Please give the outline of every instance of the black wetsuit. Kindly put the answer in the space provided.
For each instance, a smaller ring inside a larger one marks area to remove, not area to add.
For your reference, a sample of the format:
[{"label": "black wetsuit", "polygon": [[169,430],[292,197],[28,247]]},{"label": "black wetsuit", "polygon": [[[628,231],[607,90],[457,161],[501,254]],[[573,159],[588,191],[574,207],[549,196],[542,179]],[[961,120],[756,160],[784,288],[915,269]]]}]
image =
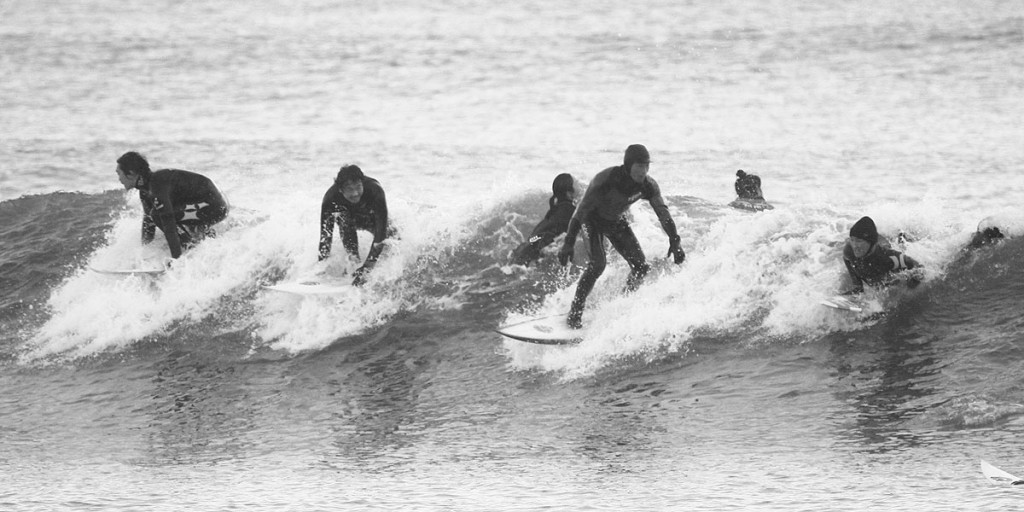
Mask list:
[{"label": "black wetsuit", "polygon": [[144,243],[152,242],[157,226],[163,231],[173,258],[178,258],[183,251],[206,237],[214,234],[211,227],[225,218],[228,212],[228,205],[220,192],[210,179],[202,175],[188,171],[173,169],[166,169],[153,172],[148,180],[139,186],[139,196],[143,206],[142,237]]},{"label": "black wetsuit", "polygon": [[526,265],[540,257],[541,250],[550,244],[560,235],[566,232],[569,222],[575,210],[575,204],[569,200],[552,198],[550,208],[543,219],[535,227],[527,240],[518,246],[512,254],[512,264]]},{"label": "black wetsuit", "polygon": [[394,235],[394,230],[389,226],[387,205],[384,190],[377,180],[367,177],[362,177],[363,192],[358,203],[351,203],[343,196],[340,185],[334,184],[325,193],[322,203],[320,225],[319,259],[323,260],[330,256],[336,217],[342,238],[342,243],[347,252],[355,258],[359,257],[357,229],[373,232],[373,243],[365,263],[372,265],[376,261],[383,249],[382,242],[388,237]]},{"label": "black wetsuit", "polygon": [[648,175],[642,183],[634,182],[625,165],[605,169],[596,175],[590,184],[575,211],[568,228],[565,243],[568,247],[574,244],[582,225],[588,230],[590,258],[588,264],[580,278],[570,311],[569,323],[578,325],[586,300],[594,285],[606,266],[605,238],[609,240],[614,248],[629,264],[631,272],[627,282],[627,290],[634,292],[650,269],[642,249],[624,214],[633,203],[641,199],[647,200],[654,210],[664,230],[670,239],[670,244],[678,244],[679,239],[675,224],[655,180]]},{"label": "black wetsuit", "polygon": [[744,176],[738,177],[735,183],[735,189],[737,194],[740,199],[754,199],[763,200],[763,194],[761,190],[761,181],[759,177],[755,175],[747,174]]},{"label": "black wetsuit", "polygon": [[891,248],[886,240],[882,239],[879,243],[874,244],[863,258],[854,257],[853,247],[848,240],[843,251],[844,262],[854,286],[852,292],[859,292],[865,283],[876,286],[883,286],[891,284],[892,279],[897,272],[917,268],[921,265],[911,258],[898,251]]},{"label": "black wetsuit", "polygon": [[1005,236],[999,229],[998,227],[990,227],[977,231],[973,236],[967,247],[969,249],[977,249],[989,245],[993,245],[1003,240]]}]

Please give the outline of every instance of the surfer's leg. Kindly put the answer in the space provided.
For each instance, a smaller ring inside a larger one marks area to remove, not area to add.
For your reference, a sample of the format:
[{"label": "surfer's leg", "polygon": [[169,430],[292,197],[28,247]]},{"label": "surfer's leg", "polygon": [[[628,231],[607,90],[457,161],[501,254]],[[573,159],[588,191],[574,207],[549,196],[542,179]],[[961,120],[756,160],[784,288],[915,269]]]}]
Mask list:
[{"label": "surfer's leg", "polygon": [[586,300],[593,288],[598,278],[606,268],[606,253],[604,245],[604,237],[598,230],[590,228],[589,247],[590,257],[587,265],[579,280],[567,321],[570,327],[578,328],[582,326],[581,319]]},{"label": "surfer's leg", "polygon": [[631,268],[631,272],[627,280],[626,292],[632,292],[637,290],[646,275],[650,270],[650,266],[647,262],[641,247],[634,233],[628,223],[623,219],[617,223],[614,230],[608,233],[608,237],[616,251],[625,259]]}]

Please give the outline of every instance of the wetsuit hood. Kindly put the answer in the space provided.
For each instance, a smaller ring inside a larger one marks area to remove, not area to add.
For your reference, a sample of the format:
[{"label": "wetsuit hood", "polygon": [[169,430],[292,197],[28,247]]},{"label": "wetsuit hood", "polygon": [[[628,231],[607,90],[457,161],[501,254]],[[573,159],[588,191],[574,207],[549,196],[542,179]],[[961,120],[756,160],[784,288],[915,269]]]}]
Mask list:
[{"label": "wetsuit hood", "polygon": [[849,235],[866,241],[873,245],[877,243],[878,239],[878,233],[874,221],[869,217],[865,216],[856,222],[850,230]]},{"label": "wetsuit hood", "polygon": [[650,163],[650,154],[645,146],[640,144],[634,144],[627,147],[624,155],[623,166],[628,173],[633,163]]}]

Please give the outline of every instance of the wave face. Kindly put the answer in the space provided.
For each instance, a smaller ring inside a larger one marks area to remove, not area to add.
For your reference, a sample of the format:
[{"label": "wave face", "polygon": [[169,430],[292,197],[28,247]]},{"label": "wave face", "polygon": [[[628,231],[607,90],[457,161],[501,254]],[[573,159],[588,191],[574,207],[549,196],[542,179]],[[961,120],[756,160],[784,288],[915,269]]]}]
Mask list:
[{"label": "wave face", "polygon": [[[432,315],[444,311],[464,322],[486,320],[489,325],[567,311],[578,272],[559,268],[553,260],[554,243],[535,269],[507,265],[507,256],[543,211],[544,197],[535,193],[504,199],[495,208],[480,210],[477,205],[446,215],[419,204],[397,208],[401,235],[391,243],[369,286],[335,298],[303,298],[264,290],[261,285],[318,275],[345,281],[352,264],[341,257],[320,265],[309,255],[311,242],[294,234],[308,232],[309,215],[274,216],[246,209],[235,211],[216,237],[203,243],[161,277],[113,277],[88,270],[164,263],[166,246],[161,239],[145,247],[139,243],[139,212],[133,196],[108,192],[100,194],[59,193],[25,197],[1,203],[5,213],[2,318],[17,329],[6,330],[7,357],[78,357],[120,352],[141,342],[175,343],[184,338],[207,339],[224,335],[247,350],[280,350],[290,354],[322,349],[340,339],[380,329],[398,317],[411,315],[429,323]],[[614,361],[638,356],[653,360],[693,350],[700,344],[758,346],[816,342],[840,332],[862,332],[880,322],[823,308],[817,301],[846,286],[840,253],[848,218],[829,208],[782,208],[754,215],[690,197],[668,197],[690,253],[684,266],[673,266],[661,252],[667,244],[649,208],[638,206],[633,211],[635,229],[655,268],[638,293],[622,295],[627,268],[616,255],[593,291],[585,317],[593,332],[576,350],[537,352],[519,343],[504,343],[514,367],[564,371],[568,375],[590,375]],[[939,224],[921,226],[903,249],[926,265],[925,285],[910,291],[901,286],[869,294],[876,313],[886,311],[885,325],[920,317],[923,304],[941,311],[927,323],[930,329],[950,329],[956,313],[990,320],[993,325],[1013,321],[1015,280],[1012,275],[1020,244],[1014,237],[999,246],[968,252],[962,248],[967,236]],[[1000,295],[986,291],[997,285],[1012,291]],[[461,219],[462,225],[450,226],[451,218]]]}]

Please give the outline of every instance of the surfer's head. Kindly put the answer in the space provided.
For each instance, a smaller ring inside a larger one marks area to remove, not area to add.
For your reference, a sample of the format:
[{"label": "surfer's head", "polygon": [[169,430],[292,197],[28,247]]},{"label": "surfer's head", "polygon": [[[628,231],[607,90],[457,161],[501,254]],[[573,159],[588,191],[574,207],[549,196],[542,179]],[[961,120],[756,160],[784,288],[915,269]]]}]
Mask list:
[{"label": "surfer's head", "polygon": [[363,193],[363,188],[362,179],[365,177],[362,171],[357,165],[346,165],[341,167],[336,177],[335,182],[345,199],[353,203],[358,203]]},{"label": "surfer's head", "polygon": [[849,234],[854,251],[854,255],[859,258],[864,256],[878,241],[878,233],[874,221],[869,217],[865,216],[858,220],[850,230]]},{"label": "surfer's head", "polygon": [[148,180],[152,173],[148,162],[144,156],[134,151],[130,151],[118,158],[116,171],[119,177],[119,179],[126,189],[130,189],[137,186],[140,178],[144,180]]},{"label": "surfer's head", "polygon": [[563,173],[556,176],[552,183],[552,187],[553,199],[560,201],[573,201],[575,196],[574,179],[571,174]]},{"label": "surfer's head", "polygon": [[990,226],[983,229],[979,229],[974,235],[968,246],[970,248],[977,248],[998,243],[1006,237],[997,226]]},{"label": "surfer's head", "polygon": [[737,177],[742,179],[743,178],[747,176],[747,174],[742,170],[737,170],[736,175]]},{"label": "surfer's head", "polygon": [[650,159],[650,155],[646,147],[640,144],[634,144],[627,147],[624,154],[623,167],[634,181],[641,184],[646,178],[649,169]]}]

